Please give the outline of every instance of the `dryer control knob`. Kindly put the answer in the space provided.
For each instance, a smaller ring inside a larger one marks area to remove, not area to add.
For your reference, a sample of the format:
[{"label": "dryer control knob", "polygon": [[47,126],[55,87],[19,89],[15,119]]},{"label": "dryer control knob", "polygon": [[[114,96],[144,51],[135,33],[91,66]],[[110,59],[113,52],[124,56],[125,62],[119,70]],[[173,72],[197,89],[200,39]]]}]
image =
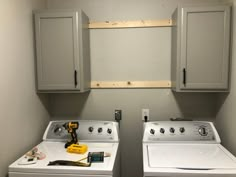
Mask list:
[{"label": "dryer control knob", "polygon": [[107,131],[108,134],[111,134],[112,133],[112,129],[108,128]]},{"label": "dryer control knob", "polygon": [[182,133],[186,132],[185,131],[185,128],[184,127],[180,127],[179,131]]},{"label": "dryer control knob", "polygon": [[58,135],[59,137],[63,131],[63,127],[58,125],[57,125],[54,130],[54,134]]},{"label": "dryer control knob", "polygon": [[198,131],[201,136],[207,136],[208,133],[205,127],[200,127]]},{"label": "dryer control knob", "polygon": [[89,127],[88,130],[91,134],[92,133],[94,129],[93,127]]},{"label": "dryer control knob", "polygon": [[176,132],[175,131],[175,130],[172,126],[169,131],[172,133]]},{"label": "dryer control knob", "polygon": [[165,129],[164,128],[160,128],[160,133],[164,134],[165,133]]},{"label": "dryer control knob", "polygon": [[102,127],[98,128],[98,133],[100,133],[104,130],[101,128]]},{"label": "dryer control knob", "polygon": [[150,132],[153,136],[155,134],[155,130],[154,129],[150,129]]}]

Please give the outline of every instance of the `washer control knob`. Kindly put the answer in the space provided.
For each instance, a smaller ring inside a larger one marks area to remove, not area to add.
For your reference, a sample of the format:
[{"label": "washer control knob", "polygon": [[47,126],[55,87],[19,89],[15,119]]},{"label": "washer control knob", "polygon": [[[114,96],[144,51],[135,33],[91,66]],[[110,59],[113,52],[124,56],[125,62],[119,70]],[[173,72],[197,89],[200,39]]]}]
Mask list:
[{"label": "washer control knob", "polygon": [[91,134],[92,133],[94,129],[93,127],[89,127],[88,130]]},{"label": "washer control knob", "polygon": [[172,127],[168,130],[172,133],[176,132],[174,131],[176,130]]},{"label": "washer control knob", "polygon": [[184,127],[180,127],[179,131],[182,133],[186,132],[185,131],[185,128]]},{"label": "washer control knob", "polygon": [[200,127],[198,131],[201,136],[207,136],[208,133],[205,127]]},{"label": "washer control knob", "polygon": [[102,127],[98,128],[98,133],[100,133],[104,130],[101,128]]},{"label": "washer control knob", "polygon": [[164,128],[160,128],[160,133],[164,134],[165,133],[165,129]]},{"label": "washer control knob", "polygon": [[107,131],[108,134],[111,134],[112,133],[112,129],[108,128]]},{"label": "washer control knob", "polygon": [[154,129],[150,129],[150,132],[153,136],[155,134],[155,130]]}]

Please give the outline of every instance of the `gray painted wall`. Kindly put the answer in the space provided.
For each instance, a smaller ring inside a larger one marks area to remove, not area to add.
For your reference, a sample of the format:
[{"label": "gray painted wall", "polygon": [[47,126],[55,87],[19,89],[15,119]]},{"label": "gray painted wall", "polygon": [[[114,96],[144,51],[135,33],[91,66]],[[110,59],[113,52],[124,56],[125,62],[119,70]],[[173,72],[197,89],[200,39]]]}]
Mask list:
[{"label": "gray painted wall", "polygon": [[236,111],[235,107],[236,101],[236,12],[235,14],[236,6],[236,0],[233,0],[233,11],[234,11],[232,23],[232,28],[233,26],[232,33],[233,35],[231,39],[232,39],[232,51],[231,49],[232,54],[231,71],[232,69],[231,78],[231,90],[229,94],[221,94],[218,100],[218,107],[220,108],[218,114],[217,112],[216,123],[217,127],[220,133],[221,138],[223,145],[227,147],[235,156],[236,154],[236,140],[235,136],[236,132]]},{"label": "gray painted wall", "polygon": [[8,165],[15,160],[41,140],[43,132],[49,120],[49,115],[45,107],[47,104],[47,97],[43,96],[39,97],[35,91],[34,66],[34,54],[32,12],[33,9],[38,8],[44,8],[46,4],[44,0],[0,0],[0,21],[1,25],[0,30],[0,91],[0,138],[1,142],[0,151],[0,177],[6,177]]},{"label": "gray painted wall", "polygon": [[[216,93],[209,94],[205,93],[181,93],[175,94],[169,89],[94,89],[90,92],[82,95],[76,94],[56,94],[50,95],[50,112],[53,119],[70,119],[74,118],[85,119],[108,120],[114,120],[114,109],[122,109],[122,120],[120,126],[122,177],[129,177],[133,176],[138,177],[142,177],[142,131],[141,108],[150,108],[150,120],[167,120],[171,117],[182,117],[200,120],[214,120],[216,115],[218,106],[216,103],[217,97]],[[169,26],[162,28],[117,29],[99,29],[90,30],[91,60],[92,80],[108,81],[133,80],[170,80],[170,67],[171,35]],[[177,4],[182,2],[187,3],[221,2],[216,0],[151,0],[147,1],[143,0],[66,0],[48,0],[48,8],[82,8],[91,20],[89,21],[126,20],[169,19]]]}]

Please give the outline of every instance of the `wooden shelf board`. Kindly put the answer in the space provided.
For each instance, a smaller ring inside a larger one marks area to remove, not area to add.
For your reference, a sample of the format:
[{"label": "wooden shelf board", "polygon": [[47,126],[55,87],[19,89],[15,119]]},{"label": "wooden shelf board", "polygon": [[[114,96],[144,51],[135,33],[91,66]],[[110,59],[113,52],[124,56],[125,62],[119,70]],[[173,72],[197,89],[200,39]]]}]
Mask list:
[{"label": "wooden shelf board", "polygon": [[162,81],[92,81],[91,83],[91,87],[92,89],[107,88],[171,88],[171,82],[169,81],[165,81],[166,80]]},{"label": "wooden shelf board", "polygon": [[138,28],[155,27],[168,27],[172,26],[172,20],[170,19],[166,19],[168,20],[146,20],[128,21],[114,21],[96,22],[90,22],[89,24],[89,28],[92,29],[98,29],[115,28]]}]

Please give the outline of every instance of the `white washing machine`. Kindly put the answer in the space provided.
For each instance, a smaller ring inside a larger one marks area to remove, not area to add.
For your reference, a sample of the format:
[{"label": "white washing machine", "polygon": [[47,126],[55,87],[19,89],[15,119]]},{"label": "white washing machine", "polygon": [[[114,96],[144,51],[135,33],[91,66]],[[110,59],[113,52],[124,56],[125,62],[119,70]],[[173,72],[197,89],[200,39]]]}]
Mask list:
[{"label": "white washing machine", "polygon": [[[39,156],[39,157],[31,159],[24,155],[9,166],[9,177],[120,177],[119,145],[118,126],[117,122],[101,121],[81,121],[75,120],[79,122],[79,127],[77,131],[78,138],[79,144],[83,144],[87,145],[88,149],[86,153],[82,154],[70,153],[66,152],[66,150],[64,146],[66,141],[71,138],[67,131],[62,125],[66,122],[71,122],[69,121],[51,121],[48,126],[44,134],[43,141],[38,145],[34,149]],[[109,154],[108,157],[104,157],[103,162],[91,163],[91,166],[87,167],[80,166],[56,165],[52,165],[48,166],[49,162],[54,162],[58,160],[65,161],[76,161],[81,160],[87,165],[87,160],[88,152],[105,152],[105,154]]]},{"label": "white washing machine", "polygon": [[218,134],[214,126],[211,122],[189,121],[157,121],[155,122],[150,122],[144,123],[143,150],[143,159],[144,177],[216,177],[236,177],[236,158],[220,144],[221,142]]}]

